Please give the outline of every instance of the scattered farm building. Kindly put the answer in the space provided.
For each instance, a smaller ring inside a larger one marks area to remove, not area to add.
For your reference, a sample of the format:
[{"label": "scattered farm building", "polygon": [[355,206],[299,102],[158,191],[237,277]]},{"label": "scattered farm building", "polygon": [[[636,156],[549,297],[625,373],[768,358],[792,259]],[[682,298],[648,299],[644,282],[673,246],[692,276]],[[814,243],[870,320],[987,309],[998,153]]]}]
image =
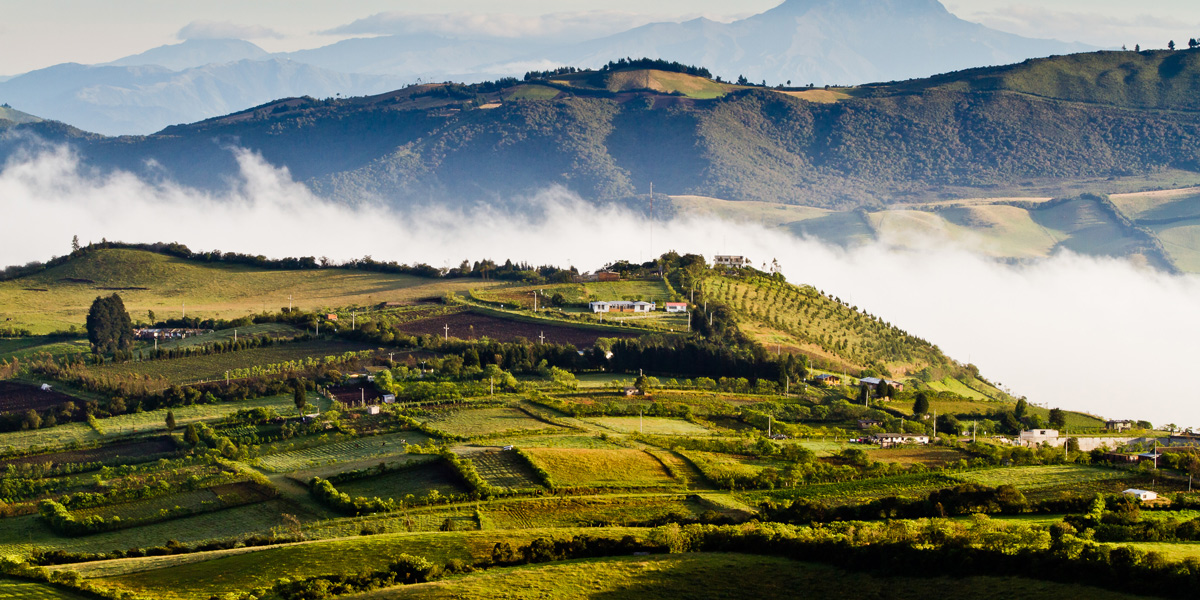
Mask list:
[{"label": "scattered farm building", "polygon": [[656,303],[640,301],[596,301],[589,303],[589,307],[593,313],[616,312],[625,312],[644,313],[656,311]]},{"label": "scattered farm building", "polygon": [[869,419],[858,419],[858,425],[859,429],[864,430],[868,429],[872,427],[881,426],[882,422],[877,420]]},{"label": "scattered farm building", "polygon": [[377,405],[372,405],[367,407],[367,413],[371,415],[376,415],[380,414],[380,407]]},{"label": "scattered farm building", "polygon": [[751,265],[750,259],[739,255],[714,255],[714,266],[724,266],[743,267]]},{"label": "scattered farm building", "polygon": [[1108,420],[1106,423],[1106,429],[1112,431],[1124,431],[1131,430],[1134,425],[1134,421],[1128,420]]},{"label": "scattered farm building", "polygon": [[899,433],[881,433],[873,436],[874,441],[884,447],[888,447],[907,443],[916,444],[927,444],[931,441],[928,435],[918,435]]},{"label": "scattered farm building", "polygon": [[686,302],[666,302],[664,305],[666,312],[671,313],[681,313],[686,312],[688,306]]},{"label": "scattered farm building", "polygon": [[822,374],[815,377],[816,382],[831,386],[841,385],[842,381],[841,377],[831,374]]},{"label": "scattered farm building", "polygon": [[635,396],[641,394],[637,387],[627,387],[623,389],[624,396],[629,397]]},{"label": "scattered farm building", "polygon": [[327,320],[332,321],[337,321],[339,316],[335,313],[330,313],[326,315]]},{"label": "scattered farm building", "polygon": [[1029,446],[1036,446],[1042,443],[1058,443],[1059,431],[1051,429],[1023,430],[1018,437],[1022,445]]},{"label": "scattered farm building", "polygon": [[601,271],[596,273],[596,281],[601,282],[609,282],[620,281],[620,277],[619,273],[615,272],[607,271]]},{"label": "scattered farm building", "polygon": [[42,383],[40,386],[40,390],[43,391],[48,392],[52,391],[52,387],[51,385],[46,383]]},{"label": "scattered farm building", "polygon": [[903,391],[904,385],[900,382],[897,381],[872,377],[866,377],[859,380],[861,385],[865,385],[873,387],[877,387],[882,382],[886,382],[888,386],[898,392]]},{"label": "scattered farm building", "polygon": [[383,402],[388,403],[394,403],[396,399],[395,394],[384,394],[382,397]]},{"label": "scattered farm building", "polygon": [[205,329],[173,328],[140,328],[134,330],[134,337],[137,339],[150,340],[157,339],[161,340],[172,339],[183,339],[187,337],[211,332],[213,330]]},{"label": "scattered farm building", "polygon": [[1158,494],[1152,491],[1129,488],[1123,491],[1122,494],[1126,496],[1130,496],[1143,501],[1150,501],[1158,499]]}]

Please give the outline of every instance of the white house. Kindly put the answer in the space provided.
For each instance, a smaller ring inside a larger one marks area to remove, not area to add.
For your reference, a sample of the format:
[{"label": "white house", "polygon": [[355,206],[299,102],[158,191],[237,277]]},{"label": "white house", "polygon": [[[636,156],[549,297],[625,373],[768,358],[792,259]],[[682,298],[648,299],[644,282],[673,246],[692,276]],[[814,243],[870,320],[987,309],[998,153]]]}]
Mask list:
[{"label": "white house", "polygon": [[396,398],[394,394],[385,394],[381,397],[385,403],[394,403]]},{"label": "white house", "polygon": [[380,407],[377,405],[372,405],[367,407],[367,413],[371,415],[376,415],[380,414]]},{"label": "white house", "polygon": [[687,306],[688,306],[686,302],[667,302],[664,304],[666,312],[671,313],[682,313],[687,311]]},{"label": "white house", "polygon": [[40,387],[41,391],[45,391],[47,392],[52,391],[52,386],[48,384],[44,383],[42,383]]},{"label": "white house", "polygon": [[631,312],[640,313],[653,312],[656,308],[656,303],[640,301],[598,301],[589,303],[589,308],[593,313],[616,312]]},{"label": "white house", "polygon": [[748,266],[752,263],[748,258],[738,255],[714,255],[714,266],[728,266],[741,267]]},{"label": "white house", "polygon": [[1127,489],[1122,492],[1123,495],[1134,497],[1142,501],[1148,501],[1155,500],[1159,497],[1156,492],[1144,490],[1135,489]]},{"label": "white house", "polygon": [[1019,442],[1023,445],[1028,447],[1037,446],[1044,442],[1048,443],[1052,445],[1057,445],[1059,440],[1059,431],[1050,429],[1023,430],[1019,435]]},{"label": "white house", "polygon": [[874,441],[884,447],[908,443],[923,444],[927,444],[931,441],[928,435],[918,435],[899,433],[881,433],[874,436]]}]

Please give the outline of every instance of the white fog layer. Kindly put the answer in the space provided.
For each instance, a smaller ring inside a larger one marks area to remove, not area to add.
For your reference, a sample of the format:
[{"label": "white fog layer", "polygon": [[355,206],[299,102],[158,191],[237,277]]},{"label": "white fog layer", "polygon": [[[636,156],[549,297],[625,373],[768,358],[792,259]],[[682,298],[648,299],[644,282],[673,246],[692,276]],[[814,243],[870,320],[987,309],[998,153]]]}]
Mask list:
[{"label": "white fog layer", "polygon": [[464,259],[509,259],[593,270],[615,259],[646,260],[665,251],[744,254],[759,264],[778,258],[789,281],[814,285],[937,345],[956,361],[976,363],[985,377],[1038,404],[1086,411],[1106,417],[1148,419],[1157,424],[1200,425],[1200,405],[1191,375],[1200,352],[1200,277],[1173,276],[1134,266],[1124,260],[1088,258],[1065,253],[1027,266],[1004,265],[952,246],[900,251],[883,244],[845,250],[778,231],[711,220],[677,219],[652,226],[643,218],[617,208],[596,208],[561,190],[549,190],[530,200],[529,214],[517,216],[484,210],[457,212],[425,208],[402,212],[371,205],[349,207],[327,203],[252,153],[239,154],[243,179],[228,193],[212,194],[168,184],[152,184],[128,174],[98,177],[79,165],[69,150],[61,149],[9,163],[0,174],[0,212],[6,225],[0,241],[0,265],[21,264],[67,253],[74,234],[84,243],[104,238],[129,242],[181,242],[196,251],[216,249],[272,256],[324,256],[339,260],[370,255],[377,260],[455,266]]}]

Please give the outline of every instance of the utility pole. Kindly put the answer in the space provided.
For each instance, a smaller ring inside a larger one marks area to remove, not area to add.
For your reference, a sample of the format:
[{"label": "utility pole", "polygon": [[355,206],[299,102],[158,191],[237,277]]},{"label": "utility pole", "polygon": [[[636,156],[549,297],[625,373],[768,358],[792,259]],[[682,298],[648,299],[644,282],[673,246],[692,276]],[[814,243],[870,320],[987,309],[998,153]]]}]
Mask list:
[{"label": "utility pole", "polygon": [[352,329],[356,329],[356,312],[352,312]]},{"label": "utility pole", "polygon": [[544,345],[544,332],[540,332],[539,337],[539,342]]},{"label": "utility pole", "polygon": [[768,438],[772,437],[772,435],[773,415],[768,415]]},{"label": "utility pole", "polygon": [[788,396],[790,393],[790,375],[788,375],[785,379],[785,396]]},{"label": "utility pole", "polygon": [[490,377],[489,380],[489,395],[494,395],[494,377]]},{"label": "utility pole", "polygon": [[639,408],[639,434],[645,433],[644,432],[643,427],[642,410],[643,409]]},{"label": "utility pole", "polygon": [[444,340],[448,340],[448,332],[449,328],[447,323],[444,326]]},{"label": "utility pole", "polygon": [[186,303],[183,303],[182,306],[182,318],[186,318]]},{"label": "utility pole", "polygon": [[291,312],[293,305],[293,295],[289,294],[288,298],[289,302],[289,313]]},{"label": "utility pole", "polygon": [[229,372],[228,369],[225,373],[225,380],[227,387],[229,383]]},{"label": "utility pole", "polygon": [[650,248],[650,255],[653,260],[654,254],[653,248],[654,220],[654,201],[653,182],[650,182],[650,213],[649,218],[650,224],[649,228],[650,232],[649,240]]},{"label": "utility pole", "polygon": [[538,309],[537,304],[537,292],[535,291],[532,293],[533,297],[534,306],[533,309],[536,313]]},{"label": "utility pole", "polygon": [[234,335],[233,340],[236,344],[237,340],[237,330],[235,327],[234,331]]}]

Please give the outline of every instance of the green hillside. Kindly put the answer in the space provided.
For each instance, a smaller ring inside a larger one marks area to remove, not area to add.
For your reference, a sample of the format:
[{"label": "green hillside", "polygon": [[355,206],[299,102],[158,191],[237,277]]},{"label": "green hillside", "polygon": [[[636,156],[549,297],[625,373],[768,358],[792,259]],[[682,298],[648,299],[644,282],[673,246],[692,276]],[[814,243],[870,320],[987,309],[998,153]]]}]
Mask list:
[{"label": "green hillside", "polygon": [[42,333],[83,326],[90,306],[95,297],[119,292],[134,320],[147,320],[147,311],[155,311],[157,319],[177,318],[185,311],[188,317],[233,319],[264,311],[273,312],[290,304],[306,310],[351,305],[370,305],[392,301],[410,301],[418,298],[435,297],[471,286],[487,286],[487,282],[468,283],[343,269],[267,270],[247,266],[205,263],[139,250],[98,249],[38,274],[0,282],[0,316],[6,326]]},{"label": "green hillside", "polygon": [[15,109],[6,104],[0,106],[0,126],[18,124],[37,123],[44,120],[35,116]]},{"label": "green hillside", "polygon": [[1200,110],[1200,96],[1196,92],[1200,82],[1200,50],[1168,50],[1138,51],[1104,51],[1026,60],[1019,64],[966,70],[908,82],[864,86],[865,90],[875,94],[937,90],[960,92],[1011,91],[1045,98],[1144,109]]}]

